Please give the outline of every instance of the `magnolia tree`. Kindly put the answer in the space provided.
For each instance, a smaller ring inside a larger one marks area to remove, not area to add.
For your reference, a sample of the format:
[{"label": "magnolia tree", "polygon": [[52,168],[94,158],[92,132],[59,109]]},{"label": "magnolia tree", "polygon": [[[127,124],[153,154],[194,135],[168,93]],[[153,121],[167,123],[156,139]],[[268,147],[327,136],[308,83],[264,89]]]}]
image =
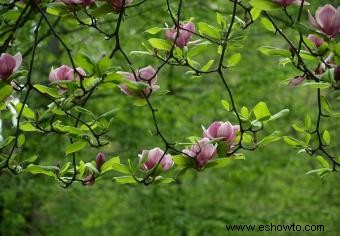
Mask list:
[{"label": "magnolia tree", "polygon": [[[335,153],[338,142],[331,140],[330,131],[323,128],[322,123],[338,122],[339,114],[333,110],[326,97],[340,88],[340,43],[336,43],[340,32],[340,7],[329,4],[319,6],[315,12],[308,10],[313,2],[290,0],[234,0],[226,1],[224,8],[229,8],[230,15],[216,14],[216,22],[196,22],[194,16],[185,19],[181,11],[190,6],[191,2],[179,0],[162,0],[168,11],[168,24],[154,26],[145,30],[147,43],[143,43],[144,51],[135,51],[130,48],[124,48],[122,33],[126,29],[124,23],[129,17],[129,11],[149,2],[145,0],[61,0],[57,1],[39,0],[12,1],[1,1],[0,44],[0,108],[2,122],[12,118],[12,125],[2,127],[0,170],[17,175],[24,172],[50,176],[62,186],[67,187],[76,182],[86,185],[92,185],[105,174],[112,172],[114,181],[121,184],[136,183],[148,184],[173,182],[178,175],[189,169],[200,171],[225,167],[233,160],[244,159],[243,153],[282,139],[294,148],[316,158],[324,167],[309,172],[322,176],[339,169],[340,163],[339,153]],[[257,20],[275,37],[281,37],[289,47],[281,48],[270,46],[261,46],[258,51],[269,56],[280,56],[280,65],[295,67],[296,76],[283,82],[288,86],[310,86],[310,96],[316,97],[317,103],[310,110],[316,113],[317,120],[313,123],[310,115],[301,114],[302,123],[292,124],[297,137],[285,136],[279,131],[264,132],[269,122],[274,122],[288,113],[288,108],[272,114],[264,101],[258,101],[254,107],[239,106],[229,82],[225,75],[230,68],[237,66],[242,57],[239,51],[247,35],[247,30]],[[232,123],[228,120],[211,120],[211,124],[202,124],[202,134],[189,134],[183,140],[173,141],[165,136],[158,121],[157,109],[153,103],[153,96],[168,96],[160,93],[158,81],[163,80],[162,71],[165,66],[187,69],[187,75],[194,77],[216,73],[229,98],[221,101],[221,106],[236,117],[237,123]],[[126,99],[133,100],[136,106],[141,106],[150,113],[154,126],[154,138],[162,140],[162,147],[146,147],[142,150],[135,150],[135,157],[106,157],[102,149],[112,141],[105,136],[112,126],[111,106],[105,114],[100,114],[94,109],[90,111],[86,104],[103,88],[117,87]],[[56,26],[68,22],[76,23],[73,33],[79,28],[90,28],[103,38],[102,44],[110,42],[112,49],[96,61],[92,55],[84,55],[72,50],[72,43],[66,42]],[[31,137],[38,138],[45,134],[65,137],[64,152],[70,161],[47,166],[39,165],[39,153],[31,153],[29,158],[22,158],[25,148],[25,141]],[[38,46],[52,36],[69,58],[61,64],[51,65],[50,73],[45,75],[41,83],[33,82],[32,74],[37,66]],[[19,51],[16,37],[22,30],[33,35],[33,40],[25,51]],[[137,56],[152,57],[159,63],[138,68],[133,62]],[[98,149],[98,155],[90,162],[84,162],[80,153],[89,148]],[[46,108],[33,109],[32,104],[37,97],[50,103]],[[214,58],[207,61],[196,56],[204,54],[214,52]],[[111,31],[103,30],[104,18],[113,25]],[[113,60],[118,57],[124,60]]]}]

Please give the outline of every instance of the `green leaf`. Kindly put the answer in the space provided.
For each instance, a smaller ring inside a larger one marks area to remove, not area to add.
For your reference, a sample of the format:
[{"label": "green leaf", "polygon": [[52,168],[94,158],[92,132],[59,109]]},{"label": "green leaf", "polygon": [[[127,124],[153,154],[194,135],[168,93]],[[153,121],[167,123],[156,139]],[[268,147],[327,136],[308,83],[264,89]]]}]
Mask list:
[{"label": "green leaf", "polygon": [[59,93],[58,89],[54,88],[47,87],[42,85],[37,84],[32,86],[34,87],[34,88],[40,92],[44,94],[46,94],[54,98],[58,98],[59,97]]},{"label": "green leaf", "polygon": [[120,164],[120,158],[118,157],[114,157],[109,160],[105,161],[103,165],[101,167],[101,173],[104,173],[113,169],[113,164]]},{"label": "green leaf", "polygon": [[190,167],[194,168],[196,165],[195,160],[192,158],[190,158],[186,156],[175,155],[177,156],[173,156],[173,160],[176,166],[181,166],[181,167],[185,166],[186,167]]},{"label": "green leaf", "polygon": [[35,113],[26,105],[23,107],[23,105],[23,104],[19,102],[19,104],[18,102],[16,106],[15,104],[15,111],[16,109],[17,113],[21,113],[20,112],[22,108],[22,106],[23,108],[22,113],[22,117],[23,116],[26,118],[31,119],[35,119]]},{"label": "green leaf", "polygon": [[43,174],[51,177],[55,177],[55,171],[59,171],[59,168],[55,166],[42,166],[30,164],[25,170],[27,172],[33,174]]},{"label": "green leaf", "polygon": [[91,74],[94,72],[95,67],[92,61],[89,56],[86,55],[82,53],[83,54],[78,54],[75,58],[75,64]]},{"label": "green leaf", "polygon": [[30,163],[34,162],[38,159],[38,155],[34,155],[24,160],[26,162]]},{"label": "green leaf", "polygon": [[331,170],[333,169],[327,168],[320,168],[322,169],[318,169],[312,170],[306,173],[306,175],[311,174],[315,174],[321,177],[323,177],[333,171]]},{"label": "green leaf", "polygon": [[266,104],[267,103],[261,102],[260,102],[254,107],[253,111],[255,115],[255,116],[258,121],[268,119],[271,115],[269,110]]},{"label": "green leaf", "polygon": [[289,109],[286,109],[282,110],[279,112],[275,114],[270,117],[269,121],[275,120],[283,117],[287,115],[288,113],[289,115]]},{"label": "green leaf", "polygon": [[323,156],[319,155],[315,158],[321,163],[322,166],[326,168],[330,168],[330,164],[329,163]]},{"label": "green leaf", "polygon": [[87,144],[87,142],[82,140],[81,140],[79,141],[78,141],[67,146],[65,150],[66,155],[76,152],[77,152],[85,148]]},{"label": "green leaf", "polygon": [[4,141],[0,143],[0,150],[4,148],[10,144],[15,140],[15,137],[14,136],[11,136],[7,137]]},{"label": "green leaf", "polygon": [[118,163],[112,163],[112,170],[116,171],[120,173],[127,174],[131,174],[131,172],[129,168],[125,165]]},{"label": "green leaf", "polygon": [[293,129],[298,132],[305,133],[306,131],[304,127],[300,127],[300,126],[296,124],[292,124]]},{"label": "green leaf", "polygon": [[12,94],[13,90],[12,86],[6,83],[5,81],[1,80],[0,81],[0,102],[4,101],[7,98]]},{"label": "green leaf", "polygon": [[165,178],[161,176],[157,176],[156,178],[155,176],[155,180],[154,183],[157,184],[166,184],[171,183],[176,181],[172,178]]},{"label": "green leaf", "polygon": [[332,113],[333,112],[331,107],[327,99],[323,96],[320,97],[321,101],[321,105],[323,109],[329,113]]},{"label": "green leaf", "polygon": [[223,142],[219,142],[217,147],[217,151],[218,157],[222,158],[226,157],[228,148],[228,144],[227,143],[222,141]]},{"label": "green leaf", "polygon": [[242,57],[243,56],[239,53],[236,53],[232,55],[228,58],[227,62],[227,66],[230,67],[236,66],[240,61]]},{"label": "green leaf", "polygon": [[254,8],[252,8],[250,12],[253,22],[254,21],[259,17],[260,17],[261,13],[261,10]]},{"label": "green leaf", "polygon": [[259,10],[262,10],[267,11],[279,9],[280,7],[279,5],[275,3],[271,0],[251,0],[250,3],[253,7]]},{"label": "green leaf", "polygon": [[23,131],[28,132],[32,132],[39,131],[32,123],[24,122],[25,123],[20,123],[19,128]]},{"label": "green leaf", "polygon": [[323,133],[323,139],[326,145],[329,145],[331,140],[330,134],[328,130],[325,130]]},{"label": "green leaf", "polygon": [[48,6],[46,10],[46,14],[47,13],[51,15],[58,16],[65,14],[67,14],[68,11],[66,6],[62,4],[58,3],[52,3],[48,4]]},{"label": "green leaf", "polygon": [[25,135],[24,134],[20,134],[18,137],[17,143],[19,147],[23,146],[25,142],[26,138],[25,140]]},{"label": "green leaf", "polygon": [[221,100],[221,103],[225,110],[230,111],[230,105],[228,101],[226,100]]},{"label": "green leaf", "polygon": [[[83,127],[83,130],[80,126],[80,128],[71,126],[66,126],[61,124],[61,121],[57,120],[59,121],[57,121],[52,124],[54,129],[55,129],[62,132],[73,134],[80,135],[84,134]],[[86,127],[85,125],[86,129],[88,129],[87,125]]]},{"label": "green leaf", "polygon": [[146,33],[153,34],[157,34],[159,32],[163,30],[163,28],[156,27],[152,27],[154,28],[151,28],[147,30],[143,31]]},{"label": "green leaf", "polygon": [[213,64],[214,62],[214,60],[210,60],[207,62],[208,63],[204,65],[201,69],[201,70],[205,72],[209,70]]},{"label": "green leaf", "polygon": [[121,176],[119,177],[114,177],[113,180],[117,182],[119,184],[134,184],[139,183],[132,177],[134,176]]},{"label": "green leaf", "polygon": [[292,137],[287,136],[283,136],[283,138],[284,142],[285,142],[290,145],[296,147],[302,147],[304,146],[304,142],[300,140],[296,139]]},{"label": "green leaf", "polygon": [[209,161],[205,167],[204,169],[215,168],[222,168],[230,164],[231,160],[230,158],[219,158],[212,161]]},{"label": "green leaf", "polygon": [[275,32],[276,30],[272,23],[271,22],[271,21],[264,17],[261,18],[261,23],[264,27],[266,29],[271,32]]},{"label": "green leaf", "polygon": [[221,14],[217,12],[216,13],[216,19],[217,23],[221,26],[222,29],[226,27],[227,25],[227,23],[225,17]]},{"label": "green leaf", "polygon": [[209,43],[203,43],[201,44],[200,44],[191,48],[190,49],[187,54],[187,58],[188,57],[190,58],[195,56],[197,55],[201,55],[208,47]]},{"label": "green leaf", "polygon": [[248,108],[244,106],[242,106],[241,110],[240,113],[241,111],[241,116],[246,120],[248,120],[250,115]]},{"label": "green leaf", "polygon": [[280,132],[278,131],[276,131],[271,134],[265,137],[259,142],[258,143],[259,146],[264,146],[271,143],[275,142],[281,139],[280,134]]},{"label": "green leaf", "polygon": [[98,63],[98,67],[101,73],[102,74],[106,74],[104,73],[112,67],[112,63],[111,59],[107,56],[105,56],[101,58]]},{"label": "green leaf", "polygon": [[262,53],[262,54],[272,56],[278,56],[289,57],[291,56],[291,52],[288,50],[274,47],[268,46],[263,46],[257,49]]},{"label": "green leaf", "polygon": [[219,29],[204,22],[199,22],[198,25],[199,30],[201,34],[211,37],[211,38],[220,39],[221,36],[220,31]]},{"label": "green leaf", "polygon": [[327,89],[331,87],[331,83],[321,82],[313,82],[309,81],[304,83],[303,82],[303,86],[308,86],[312,88],[314,88]]},{"label": "green leaf", "polygon": [[249,133],[243,133],[242,140],[243,143],[248,144],[252,144],[253,143],[253,139],[252,135],[248,134]]},{"label": "green leaf", "polygon": [[161,39],[156,38],[152,38],[148,40],[148,41],[152,47],[159,50],[163,50],[168,51],[170,50],[172,46],[168,41]]}]

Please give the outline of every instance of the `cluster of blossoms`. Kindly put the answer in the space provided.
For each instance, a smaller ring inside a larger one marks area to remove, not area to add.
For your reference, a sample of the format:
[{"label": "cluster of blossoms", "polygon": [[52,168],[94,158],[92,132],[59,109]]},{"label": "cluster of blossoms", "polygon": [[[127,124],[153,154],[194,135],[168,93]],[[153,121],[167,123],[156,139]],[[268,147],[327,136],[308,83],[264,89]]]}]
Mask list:
[{"label": "cluster of blossoms", "polygon": [[[239,125],[233,125],[229,122],[216,121],[211,124],[207,129],[203,128],[203,138],[198,141],[194,144],[188,149],[185,149],[181,152],[190,158],[192,158],[195,160],[197,170],[201,169],[211,160],[216,156],[217,150],[218,142],[223,142],[227,146],[227,152],[231,151],[235,144],[235,140],[240,129]],[[141,168],[145,170],[151,170],[157,166],[160,165],[164,171],[169,170],[174,164],[171,155],[166,153],[158,147],[150,150],[143,150],[141,154],[138,155],[139,157]]]},{"label": "cluster of blossoms", "polygon": [[196,169],[200,169],[206,165],[208,161],[212,159],[216,156],[217,150],[217,142],[224,142],[226,145],[229,152],[234,146],[234,142],[236,138],[237,133],[240,129],[239,125],[233,125],[229,122],[215,121],[207,129],[203,128],[203,138],[201,139],[195,144],[190,147],[190,149],[184,149],[182,152],[195,159],[196,163]]},{"label": "cluster of blossoms", "polygon": [[129,88],[129,86],[125,84],[120,84],[119,87],[124,94],[129,95],[133,95],[142,97],[147,96],[159,89],[159,86],[155,83],[157,83],[157,74],[155,69],[151,66],[146,67],[138,70],[133,73],[125,72],[117,72],[124,77],[124,79],[135,85],[141,85],[146,87],[141,91],[136,92],[135,90]]},{"label": "cluster of blossoms", "polygon": [[[314,17],[309,10],[309,23],[317,29],[320,34],[325,36],[331,40],[334,40],[340,33],[340,7],[336,8],[329,4],[325,4],[327,5],[318,8]],[[334,68],[334,77],[335,81],[340,81],[338,73],[340,66],[335,64],[332,60],[333,55],[331,52],[326,59],[316,68],[315,73],[316,75],[320,75],[325,72],[327,67]],[[313,34],[308,35],[308,39],[314,44],[316,48],[320,48],[326,41],[320,36]],[[295,86],[299,85],[307,79],[306,75],[300,75],[295,77],[289,81],[289,85]]]},{"label": "cluster of blossoms", "polygon": [[[157,73],[155,69],[151,66],[147,66],[147,67],[137,70],[132,73],[123,71],[120,71],[117,73],[122,75],[126,81],[135,85],[143,85],[146,87],[141,91],[137,91],[133,89],[129,88],[129,86],[123,83],[118,86],[124,94],[129,95],[135,96],[142,97],[148,96],[159,89],[159,87],[157,84]],[[182,48],[188,44],[192,36],[195,32],[195,25],[191,22],[186,23],[181,23],[179,28],[174,27],[165,30],[165,35],[167,39],[173,42],[175,41],[175,45],[180,48]],[[130,1],[126,1],[126,3],[130,3]],[[118,5],[115,6],[119,7]]]}]

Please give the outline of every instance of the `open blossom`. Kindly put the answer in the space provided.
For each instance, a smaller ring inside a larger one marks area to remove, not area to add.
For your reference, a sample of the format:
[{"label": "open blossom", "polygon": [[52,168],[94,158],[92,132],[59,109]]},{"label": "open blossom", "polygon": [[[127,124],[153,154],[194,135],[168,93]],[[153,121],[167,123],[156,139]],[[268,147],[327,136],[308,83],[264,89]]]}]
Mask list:
[{"label": "open blossom", "polygon": [[71,5],[71,4],[76,5],[81,5],[88,6],[95,2],[95,0],[61,0],[63,3]]},{"label": "open blossom", "polygon": [[217,144],[208,143],[211,141],[207,138],[202,138],[204,139],[199,140],[196,144],[192,145],[190,149],[184,149],[183,152],[184,153],[193,158],[195,158],[197,168],[200,169],[204,166],[206,165],[209,160],[213,159],[217,152]]},{"label": "open blossom", "polygon": [[[52,66],[52,68],[49,75],[49,81],[52,83],[58,81],[70,81],[74,80],[74,73],[75,75],[74,69],[66,65],[64,65],[60,67],[55,69]],[[84,70],[82,68],[78,67],[77,69],[76,67],[77,72],[82,76],[86,76],[86,74]],[[76,79],[79,80],[79,75],[76,75]]]},{"label": "open blossom", "polygon": [[166,171],[170,169],[173,165],[174,163],[170,154],[165,154],[164,151],[157,147],[156,148],[149,150],[143,150],[141,154],[138,155],[141,163],[142,163],[142,168],[146,170],[150,170],[154,168],[159,162],[163,170]]},{"label": "open blossom", "polygon": [[129,95],[136,95],[143,96],[144,92],[144,95],[148,95],[153,92],[154,92],[159,89],[159,86],[155,83],[157,83],[157,75],[155,69],[151,66],[147,66],[149,67],[146,67],[136,71],[135,74],[127,72],[117,72],[122,75],[123,75],[125,79],[132,82],[133,83],[142,83],[147,86],[143,91],[143,93],[142,93],[136,94],[133,90],[129,89],[127,85],[121,84],[120,83],[119,87],[124,94]]},{"label": "open blossom", "polygon": [[195,31],[195,25],[191,22],[185,23],[187,24],[180,23],[180,28],[178,34],[179,32],[177,39],[176,38],[177,34],[177,28],[175,27],[170,28],[172,29],[167,29],[165,32],[166,37],[170,40],[173,41],[176,39],[176,43],[177,46],[181,48],[187,45],[192,36]]},{"label": "open blossom", "polygon": [[103,152],[99,152],[96,157],[96,167],[98,171],[100,171],[103,164],[104,164],[105,160],[105,154]]},{"label": "open blossom", "polygon": [[5,80],[19,68],[22,62],[22,57],[21,53],[17,53],[15,56],[11,56],[11,55],[6,53],[2,53],[0,57],[0,78],[1,80]]},{"label": "open blossom", "polygon": [[203,136],[206,138],[212,139],[221,138],[225,141],[229,143],[229,144],[233,143],[236,137],[237,132],[240,130],[240,126],[238,125],[233,125],[229,122],[215,121],[217,122],[214,122],[206,129],[203,128]]},{"label": "open blossom", "polygon": [[317,48],[321,46],[324,42],[324,40],[322,38],[312,34],[310,34],[309,36],[308,34],[308,39],[314,43],[314,44]]},{"label": "open blossom", "polygon": [[108,0],[109,3],[111,3],[114,9],[114,11],[118,13],[119,12],[122,10],[123,6],[126,6],[132,3],[134,1],[132,0],[125,0],[125,3],[124,0]]},{"label": "open blossom", "polygon": [[315,18],[309,11],[309,20],[310,24],[317,28],[323,33],[327,35],[332,38],[335,38],[340,32],[340,7],[336,8],[329,4],[324,5],[326,6],[320,7],[318,8],[315,14]]}]

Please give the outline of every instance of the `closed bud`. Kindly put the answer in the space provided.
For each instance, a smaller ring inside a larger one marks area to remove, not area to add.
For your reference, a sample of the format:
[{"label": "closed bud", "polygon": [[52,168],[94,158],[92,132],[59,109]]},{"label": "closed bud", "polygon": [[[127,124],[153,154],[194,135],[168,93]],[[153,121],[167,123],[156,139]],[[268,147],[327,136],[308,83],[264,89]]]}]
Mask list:
[{"label": "closed bud", "polygon": [[96,167],[99,172],[100,172],[101,168],[101,167],[104,163],[106,159],[105,158],[105,154],[103,152],[99,152],[96,157]]}]

